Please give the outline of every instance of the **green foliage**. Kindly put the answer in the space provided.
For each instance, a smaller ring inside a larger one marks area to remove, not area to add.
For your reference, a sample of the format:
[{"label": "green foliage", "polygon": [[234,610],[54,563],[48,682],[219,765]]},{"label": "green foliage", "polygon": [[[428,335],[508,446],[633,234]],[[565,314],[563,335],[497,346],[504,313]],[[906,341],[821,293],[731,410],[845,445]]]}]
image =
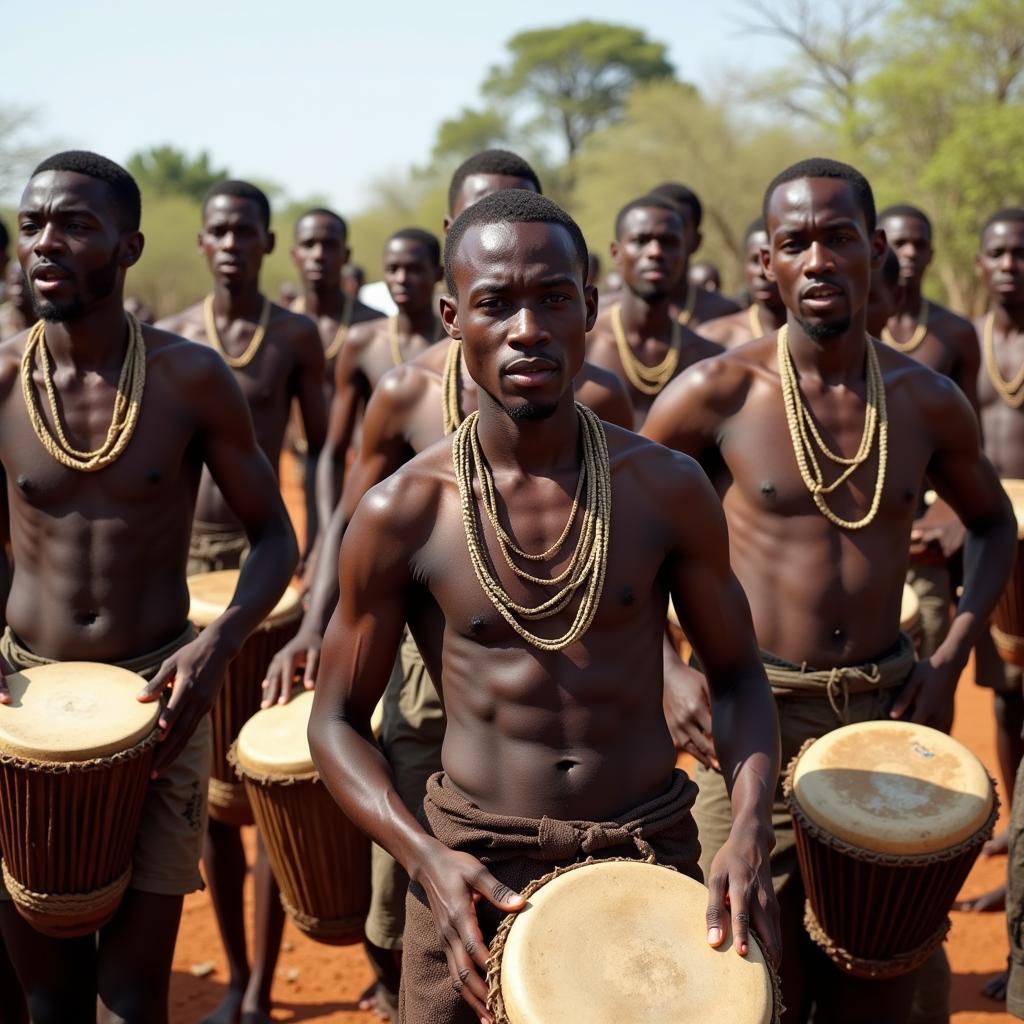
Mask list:
[{"label": "green foliage", "polygon": [[539,111],[536,124],[561,135],[570,159],[588,135],[618,119],[631,89],[639,83],[674,76],[674,68],[667,59],[665,44],[649,40],[644,31],[626,26],[585,20],[556,28],[525,31],[514,36],[507,44],[511,60],[507,66],[493,66],[483,88],[485,95],[499,101],[534,105]]},{"label": "green foliage", "polygon": [[173,145],[162,145],[132,154],[125,167],[135,178],[143,192],[159,197],[180,196],[201,200],[211,186],[229,175],[228,170],[212,167],[208,153],[204,151],[193,158]]},{"label": "green foliage", "polygon": [[506,116],[493,108],[475,109],[464,107],[458,116],[444,120],[438,128],[432,156],[435,163],[451,161],[453,166],[475,153],[485,149],[511,144],[512,134]]}]

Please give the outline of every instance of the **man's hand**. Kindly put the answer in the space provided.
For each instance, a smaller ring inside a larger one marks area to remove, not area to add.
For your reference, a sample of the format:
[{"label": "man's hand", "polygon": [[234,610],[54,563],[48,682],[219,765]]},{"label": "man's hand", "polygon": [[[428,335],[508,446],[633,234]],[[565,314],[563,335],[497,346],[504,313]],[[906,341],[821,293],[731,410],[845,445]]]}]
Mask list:
[{"label": "man's hand", "polygon": [[966,535],[966,529],[950,507],[941,501],[937,501],[929,507],[921,518],[915,521],[912,527],[910,552],[912,556],[921,556],[930,548],[947,560],[963,547]]},{"label": "man's hand", "polygon": [[774,830],[768,823],[734,821],[728,840],[713,860],[708,877],[709,899],[706,918],[708,930],[707,942],[715,948],[725,942],[730,915],[734,947],[739,955],[746,956],[750,946],[750,926],[754,926],[769,961],[777,968],[782,956],[778,905],[772,883],[769,855],[775,844]]},{"label": "man's hand", "polygon": [[951,663],[938,660],[937,654],[928,659],[917,662],[912,673],[900,693],[890,712],[890,718],[897,719],[907,717],[913,722],[926,725],[948,733],[953,723],[955,692],[960,673]]},{"label": "man's hand", "polygon": [[678,751],[690,754],[702,764],[717,771],[721,770],[714,749],[709,691],[704,675],[675,659],[672,663],[666,660],[663,701],[664,711],[671,735]]},{"label": "man's hand", "polygon": [[470,1006],[481,1021],[491,1024],[492,1019],[487,1010],[487,986],[483,976],[487,963],[489,950],[480,930],[475,909],[476,902],[483,898],[505,913],[523,910],[526,900],[494,877],[480,861],[468,854],[450,851],[439,845],[414,878],[424,889],[447,960],[453,988]]},{"label": "man's hand", "polygon": [[299,632],[274,655],[262,684],[261,707],[266,708],[276,703],[285,704],[291,699],[292,686],[297,675],[301,670],[304,689],[310,690],[314,688],[323,638],[311,630],[300,627]]},{"label": "man's hand", "polygon": [[212,629],[208,629],[165,660],[153,678],[136,697],[141,702],[155,702],[170,685],[171,695],[159,718],[160,738],[153,766],[154,778],[180,753],[203,717],[213,706],[224,680],[229,663],[235,652],[225,650]]}]

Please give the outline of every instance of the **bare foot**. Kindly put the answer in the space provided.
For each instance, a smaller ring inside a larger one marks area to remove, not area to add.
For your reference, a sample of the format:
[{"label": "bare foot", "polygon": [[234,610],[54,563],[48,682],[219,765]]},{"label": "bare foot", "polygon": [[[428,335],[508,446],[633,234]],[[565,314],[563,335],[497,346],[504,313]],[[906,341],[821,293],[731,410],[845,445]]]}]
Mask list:
[{"label": "bare foot", "polygon": [[1008,972],[1002,972],[989,979],[980,991],[983,996],[989,999],[999,1002],[1005,1002],[1008,982]]},{"label": "bare foot", "polygon": [[1004,885],[975,897],[956,901],[953,906],[954,910],[971,913],[984,913],[1001,912],[1005,910],[1006,900],[1006,886]]},{"label": "bare foot", "polygon": [[200,1024],[239,1024],[239,1016],[243,995],[241,990],[229,987],[222,1001],[212,1013],[202,1019]]},{"label": "bare foot", "polygon": [[981,856],[986,857],[1002,856],[1008,854],[1009,840],[1009,829],[1007,828],[1002,830],[985,843],[982,848]]}]

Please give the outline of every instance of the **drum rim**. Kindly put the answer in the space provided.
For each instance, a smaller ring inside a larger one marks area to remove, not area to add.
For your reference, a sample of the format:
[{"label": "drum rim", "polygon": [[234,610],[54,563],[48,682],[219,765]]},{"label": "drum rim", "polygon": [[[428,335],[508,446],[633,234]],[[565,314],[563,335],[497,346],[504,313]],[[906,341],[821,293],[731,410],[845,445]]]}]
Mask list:
[{"label": "drum rim", "polygon": [[[510,931],[518,915],[513,913],[505,916],[501,922],[491,943],[485,978],[488,988],[487,1009],[494,1017],[496,1024],[510,1024],[505,1008],[501,987],[501,969],[502,955]],[[531,882],[519,892],[526,901],[546,884],[569,872],[594,865],[617,863],[644,864],[681,874],[676,867],[649,859],[618,857],[599,858],[589,857],[582,861],[557,867],[547,874]],[[782,1008],[781,980],[770,961],[764,946],[752,926],[749,934],[761,956],[762,962],[768,973],[772,996],[772,1024],[780,1024]]]},{"label": "drum rim", "polygon": [[316,769],[293,772],[279,772],[264,770],[257,770],[244,764],[238,748],[239,739],[236,739],[231,745],[226,756],[227,760],[243,783],[249,783],[262,786],[277,785],[295,785],[305,783],[314,783],[320,781],[320,774]]},{"label": "drum rim", "polygon": [[954,845],[925,853],[891,853],[869,849],[838,837],[813,821],[798,801],[794,788],[795,771],[800,758],[819,738],[810,738],[804,743],[788,764],[783,781],[783,796],[791,815],[808,837],[856,860],[886,866],[920,867],[933,865],[955,860],[991,838],[999,815],[1000,803],[997,787],[991,774],[985,768],[985,774],[989,781],[992,801],[988,816],[979,830]]},{"label": "drum rim", "polygon": [[[257,633],[288,624],[302,617],[302,599],[298,588],[289,582],[278,601],[290,594],[293,601],[279,611],[275,607],[252,633]],[[200,598],[194,598],[189,586],[189,620],[199,629],[209,626],[225,611],[227,605]],[[235,569],[222,569],[199,573],[194,573],[186,578],[187,586],[189,580],[212,576],[221,577],[233,576],[237,580],[241,570]],[[202,614],[193,614],[201,609]]]},{"label": "drum rim", "polygon": [[[1011,478],[1001,478],[1000,482],[1005,492],[1013,507],[1015,518],[1017,518],[1017,506],[1015,502],[1015,496],[1024,501],[1024,479],[1015,477]],[[1018,541],[1024,540],[1024,525],[1018,518],[1018,526],[1017,531]],[[1008,484],[1012,486],[1007,487]]]},{"label": "drum rim", "polygon": [[71,772],[81,773],[105,769],[124,762],[134,760],[142,756],[157,743],[160,735],[159,723],[155,723],[149,733],[129,748],[99,757],[58,761],[35,758],[24,754],[0,750],[0,765],[17,769],[58,774],[65,774]]}]

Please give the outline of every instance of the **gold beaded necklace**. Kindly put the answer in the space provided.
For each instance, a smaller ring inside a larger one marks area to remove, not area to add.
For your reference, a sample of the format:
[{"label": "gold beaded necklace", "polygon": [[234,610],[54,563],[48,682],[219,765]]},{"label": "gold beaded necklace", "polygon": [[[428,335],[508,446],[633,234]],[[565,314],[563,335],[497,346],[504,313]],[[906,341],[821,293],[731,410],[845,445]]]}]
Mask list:
[{"label": "gold beaded necklace", "polygon": [[694,313],[696,305],[698,288],[689,283],[685,308],[677,315],[678,322],[684,326],[689,326],[690,321]]},{"label": "gold beaded necklace", "polygon": [[[851,459],[832,452],[820,435],[800,390],[798,377],[788,346],[788,325],[783,325],[778,334],[777,353],[783,398],[791,441],[800,474],[818,509],[829,521],[843,529],[854,530],[869,526],[877,515],[885,482],[887,463],[888,422],[884,382],[871,339],[866,336],[866,406],[864,430],[857,453]],[[828,507],[825,498],[849,478],[869,458],[877,431],[879,459],[873,499],[868,511],[859,521],[843,520]],[[831,484],[825,484],[823,474],[815,453],[815,449],[835,464],[846,467]]]},{"label": "gold beaded necklace", "polygon": [[445,361],[442,378],[442,409],[443,431],[446,436],[454,432],[460,425],[463,419],[460,407],[461,343],[455,339],[451,339]]},{"label": "gold beaded necklace", "polygon": [[241,355],[235,357],[225,351],[216,324],[213,295],[208,295],[204,302],[204,310],[206,333],[213,346],[230,367],[240,369],[249,365],[257,354],[264,340],[271,311],[271,302],[264,296],[258,325],[248,345]]},{"label": "gold beaded necklace", "polygon": [[1020,408],[1024,401],[1024,365],[1012,380],[1008,381],[1003,378],[995,357],[994,332],[994,314],[990,311],[986,317],[983,329],[983,349],[986,371],[994,388],[1004,402],[1012,408]]},{"label": "gold beaded necklace", "polygon": [[[459,489],[463,522],[470,558],[477,580],[494,607],[519,636],[538,649],[556,652],[579,640],[592,624],[601,596],[606,573],[611,512],[611,473],[605,431],[598,417],[589,409],[575,402],[581,438],[582,460],[580,476],[568,523],[554,544],[541,554],[528,554],[513,541],[497,520],[496,486],[477,439],[478,411],[470,413],[455,432],[452,449],[454,469]],[[537,606],[515,603],[497,577],[483,538],[482,522],[473,491],[474,472],[480,481],[482,502],[504,560],[517,576],[536,585],[560,588]],[[514,563],[512,554],[534,561],[549,559],[565,542],[581,507],[582,517],[581,533],[567,569],[550,580],[531,575]],[[529,631],[518,619],[530,621],[552,618],[568,606],[578,589],[586,586],[571,627],[559,638],[548,640]]]},{"label": "gold beaded necklace", "polygon": [[[352,295],[344,293],[342,314],[336,332],[332,341],[325,350],[325,359],[328,361],[336,357],[344,346],[351,323],[355,301]],[[304,297],[300,296],[291,307],[293,312],[300,313],[306,313],[306,306]]]},{"label": "gold beaded necklace", "polygon": [[616,303],[610,310],[610,320],[620,359],[627,377],[635,389],[646,395],[658,395],[674,375],[678,366],[680,351],[682,343],[682,323],[679,319],[672,322],[672,332],[669,350],[664,359],[655,366],[648,366],[639,359],[630,346],[626,337],[621,316],[621,303]]},{"label": "gold beaded necklace", "polygon": [[882,341],[892,348],[903,353],[910,353],[917,349],[923,341],[927,334],[927,327],[929,311],[929,305],[926,299],[922,299],[914,331],[909,339],[905,342],[899,341],[892,333],[888,326],[883,327],[880,336]]},{"label": "gold beaded necklace", "polygon": [[[146,348],[140,324],[132,314],[126,313],[129,337],[124,361],[119,375],[111,421],[103,444],[93,451],[76,450],[68,441],[61,422],[51,362],[45,339],[45,322],[41,320],[34,325],[28,337],[21,362],[22,389],[31,425],[43,448],[59,463],[68,468],[84,472],[95,472],[116,461],[124,451],[131,440],[140,414],[146,374]],[[33,378],[35,355],[37,349],[54,432],[50,431],[39,409]]]}]

